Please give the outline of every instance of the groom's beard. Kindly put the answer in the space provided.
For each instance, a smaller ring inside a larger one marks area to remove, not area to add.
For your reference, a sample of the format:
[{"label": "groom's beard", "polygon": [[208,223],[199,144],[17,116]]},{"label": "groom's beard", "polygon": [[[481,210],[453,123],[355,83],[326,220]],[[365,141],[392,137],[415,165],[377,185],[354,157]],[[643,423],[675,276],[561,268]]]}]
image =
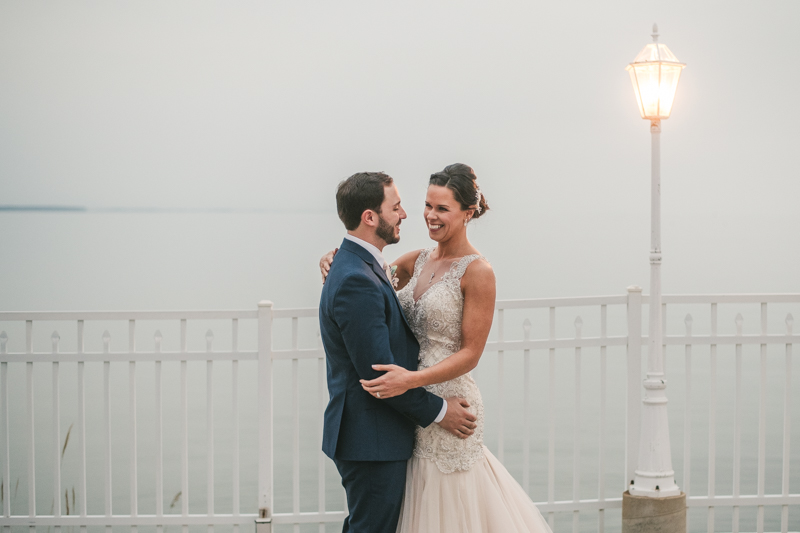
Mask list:
[{"label": "groom's beard", "polygon": [[378,214],[379,220],[379,225],[376,231],[376,235],[380,238],[385,241],[387,245],[397,243],[399,240],[399,236],[395,237],[395,226],[391,225],[387,222]]}]

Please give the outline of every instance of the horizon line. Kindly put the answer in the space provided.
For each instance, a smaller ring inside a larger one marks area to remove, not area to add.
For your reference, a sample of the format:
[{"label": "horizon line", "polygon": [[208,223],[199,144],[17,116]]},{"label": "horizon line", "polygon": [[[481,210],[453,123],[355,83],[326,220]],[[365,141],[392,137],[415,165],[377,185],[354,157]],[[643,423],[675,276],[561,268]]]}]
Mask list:
[{"label": "horizon line", "polygon": [[230,207],[166,207],[144,206],[122,207],[96,207],[61,205],[0,205],[0,212],[66,212],[87,213],[91,212],[118,213],[243,213],[265,213],[306,212],[324,212],[324,209],[269,208],[259,207],[252,208]]}]

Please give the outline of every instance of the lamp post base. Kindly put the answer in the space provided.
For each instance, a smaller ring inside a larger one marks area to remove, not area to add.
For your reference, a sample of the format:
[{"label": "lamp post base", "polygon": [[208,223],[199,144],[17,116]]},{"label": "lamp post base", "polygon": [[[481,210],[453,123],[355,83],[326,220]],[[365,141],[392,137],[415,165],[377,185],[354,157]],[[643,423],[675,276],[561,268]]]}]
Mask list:
[{"label": "lamp post base", "polygon": [[628,491],[623,493],[622,508],[622,533],[686,533],[686,496],[682,491],[679,495],[663,498],[654,498],[631,495]]}]

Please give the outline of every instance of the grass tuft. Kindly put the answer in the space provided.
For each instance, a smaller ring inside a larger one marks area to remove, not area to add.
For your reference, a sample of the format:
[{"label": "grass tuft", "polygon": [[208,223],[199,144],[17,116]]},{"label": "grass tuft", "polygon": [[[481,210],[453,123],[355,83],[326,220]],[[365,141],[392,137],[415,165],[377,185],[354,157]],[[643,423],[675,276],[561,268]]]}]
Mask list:
[{"label": "grass tuft", "polygon": [[180,499],[182,492],[183,491],[179,491],[174,497],[169,507],[171,509],[173,509]]},{"label": "grass tuft", "polygon": [[71,424],[67,431],[66,435],[62,449],[61,456],[62,462],[63,460],[64,454],[68,444],[71,432],[72,429],[74,424]]}]

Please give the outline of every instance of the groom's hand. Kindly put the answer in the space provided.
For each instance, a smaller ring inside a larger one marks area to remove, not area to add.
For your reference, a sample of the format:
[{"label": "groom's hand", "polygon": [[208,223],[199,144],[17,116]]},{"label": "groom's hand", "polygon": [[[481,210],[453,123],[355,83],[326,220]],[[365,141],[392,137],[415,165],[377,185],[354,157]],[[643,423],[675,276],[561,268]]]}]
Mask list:
[{"label": "groom's hand", "polygon": [[447,405],[447,411],[443,420],[439,424],[440,426],[459,438],[465,439],[474,433],[474,430],[477,426],[475,422],[478,418],[467,410],[471,405],[463,398],[452,397],[446,399]]}]

